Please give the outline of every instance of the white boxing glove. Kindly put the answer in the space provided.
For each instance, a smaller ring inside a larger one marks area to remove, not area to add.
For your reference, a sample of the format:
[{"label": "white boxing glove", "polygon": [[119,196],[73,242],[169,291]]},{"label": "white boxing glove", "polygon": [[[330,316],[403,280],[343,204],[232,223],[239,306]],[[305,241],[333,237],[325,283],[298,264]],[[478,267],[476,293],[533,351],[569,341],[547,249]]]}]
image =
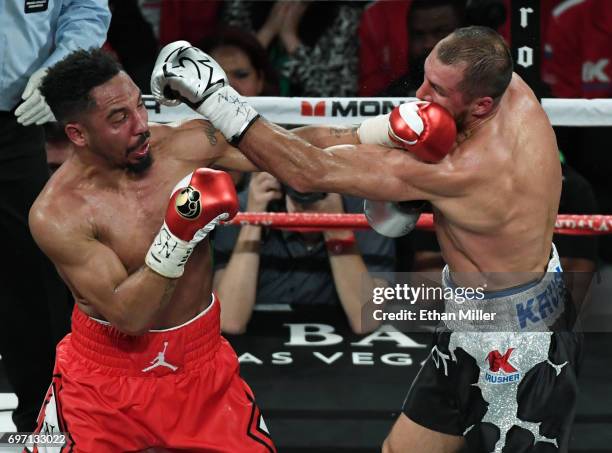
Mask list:
[{"label": "white boxing glove", "polygon": [[364,212],[369,224],[375,231],[384,236],[394,238],[403,236],[411,232],[415,227],[420,216],[424,202],[418,201],[402,202],[402,203],[378,201],[364,200]]},{"label": "white boxing glove", "polygon": [[155,98],[162,104],[172,106],[183,102],[208,119],[225,137],[232,144],[236,146],[246,131],[260,115],[234,89],[229,86],[226,74],[214,59],[199,49],[191,46],[187,41],[178,41],[167,45],[160,52],[153,71],[151,81],[151,91]]},{"label": "white boxing glove", "polygon": [[44,97],[41,93],[39,88],[47,72],[47,68],[40,68],[31,75],[22,95],[23,103],[14,111],[17,118],[17,122],[24,126],[28,126],[33,124],[40,125],[49,122],[57,121],[56,120],[51,110]]}]

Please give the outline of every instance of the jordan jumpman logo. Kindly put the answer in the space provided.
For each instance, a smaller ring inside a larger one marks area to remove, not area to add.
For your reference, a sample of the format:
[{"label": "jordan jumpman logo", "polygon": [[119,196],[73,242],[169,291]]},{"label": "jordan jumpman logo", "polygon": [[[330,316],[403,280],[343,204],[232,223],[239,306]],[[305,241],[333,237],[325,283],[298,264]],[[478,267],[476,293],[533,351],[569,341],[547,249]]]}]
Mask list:
[{"label": "jordan jumpman logo", "polygon": [[155,368],[160,366],[164,366],[171,369],[172,371],[176,371],[179,367],[172,365],[165,361],[165,353],[168,345],[168,341],[164,341],[164,347],[163,351],[158,353],[155,359],[150,362],[152,365],[142,370],[144,372],[150,371]]}]

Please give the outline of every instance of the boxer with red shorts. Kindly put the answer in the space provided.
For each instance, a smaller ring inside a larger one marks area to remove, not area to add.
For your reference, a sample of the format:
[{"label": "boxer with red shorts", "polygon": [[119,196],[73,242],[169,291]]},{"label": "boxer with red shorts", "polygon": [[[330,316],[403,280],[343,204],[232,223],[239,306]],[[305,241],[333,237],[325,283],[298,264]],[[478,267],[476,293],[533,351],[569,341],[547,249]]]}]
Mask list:
[{"label": "boxer with red shorts", "polygon": [[[46,426],[54,425],[67,434],[67,446],[56,451],[90,451],[103,452],[140,451],[152,446],[195,452],[220,451],[219,445],[229,452],[275,451],[266,426],[249,387],[239,376],[237,357],[229,344],[220,334],[219,320],[220,304],[214,297],[210,306],[195,318],[180,326],[168,329],[150,331],[140,337],[123,334],[107,323],[89,317],[75,307],[72,319],[72,333],[58,345],[54,377],[38,421],[38,430],[44,432]],[[117,385],[109,385],[109,376]],[[34,451],[50,451],[43,448]]]},{"label": "boxer with red shorts", "polygon": [[60,342],[51,386],[38,420],[39,433],[67,432],[68,442],[62,447],[34,446],[35,451],[110,453],[130,451],[249,452],[276,452],[250,388],[240,379],[238,359],[228,342],[220,336],[220,305],[212,294],[211,252],[207,237],[220,221],[233,218],[239,208],[233,183],[228,173],[201,167],[215,165],[244,171],[256,168],[201,119],[173,125],[149,124],[140,91],[112,57],[99,50],[74,52],[50,69],[40,89],[72,144],[75,152],[55,173],[30,210],[30,226],[34,239],[53,262],[75,297],[72,332]]}]

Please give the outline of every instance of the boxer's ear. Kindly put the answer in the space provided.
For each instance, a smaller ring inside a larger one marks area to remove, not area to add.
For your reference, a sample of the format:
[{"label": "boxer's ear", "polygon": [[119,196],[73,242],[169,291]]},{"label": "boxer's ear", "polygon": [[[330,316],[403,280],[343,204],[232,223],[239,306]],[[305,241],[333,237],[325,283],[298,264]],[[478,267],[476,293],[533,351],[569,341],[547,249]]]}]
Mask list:
[{"label": "boxer's ear", "polygon": [[476,117],[480,117],[488,114],[492,110],[495,105],[493,98],[489,96],[481,97],[475,99],[472,104],[471,111],[472,115]]},{"label": "boxer's ear", "polygon": [[72,123],[67,123],[64,129],[67,136],[71,142],[80,147],[86,146],[87,142],[86,135],[82,125],[78,123],[74,123],[70,122]]}]

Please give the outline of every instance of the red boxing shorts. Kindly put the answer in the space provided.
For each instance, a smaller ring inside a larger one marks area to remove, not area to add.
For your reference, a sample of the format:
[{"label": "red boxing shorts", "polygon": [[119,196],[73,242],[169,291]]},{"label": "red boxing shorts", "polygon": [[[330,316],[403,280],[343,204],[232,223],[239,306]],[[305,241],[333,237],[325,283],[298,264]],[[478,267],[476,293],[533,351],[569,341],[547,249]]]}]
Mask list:
[{"label": "red boxing shorts", "polygon": [[67,432],[67,443],[62,447],[35,446],[33,452],[109,453],[147,451],[221,452],[268,453],[276,451],[251,390],[239,375],[239,364],[234,350],[220,334],[220,303],[214,296],[211,305],[192,320],[175,328],[151,331],[141,336],[129,336],[121,333],[107,323],[91,319],[75,306],[72,318],[72,332],[59,343],[52,382],[38,418],[37,432],[46,433]]}]

